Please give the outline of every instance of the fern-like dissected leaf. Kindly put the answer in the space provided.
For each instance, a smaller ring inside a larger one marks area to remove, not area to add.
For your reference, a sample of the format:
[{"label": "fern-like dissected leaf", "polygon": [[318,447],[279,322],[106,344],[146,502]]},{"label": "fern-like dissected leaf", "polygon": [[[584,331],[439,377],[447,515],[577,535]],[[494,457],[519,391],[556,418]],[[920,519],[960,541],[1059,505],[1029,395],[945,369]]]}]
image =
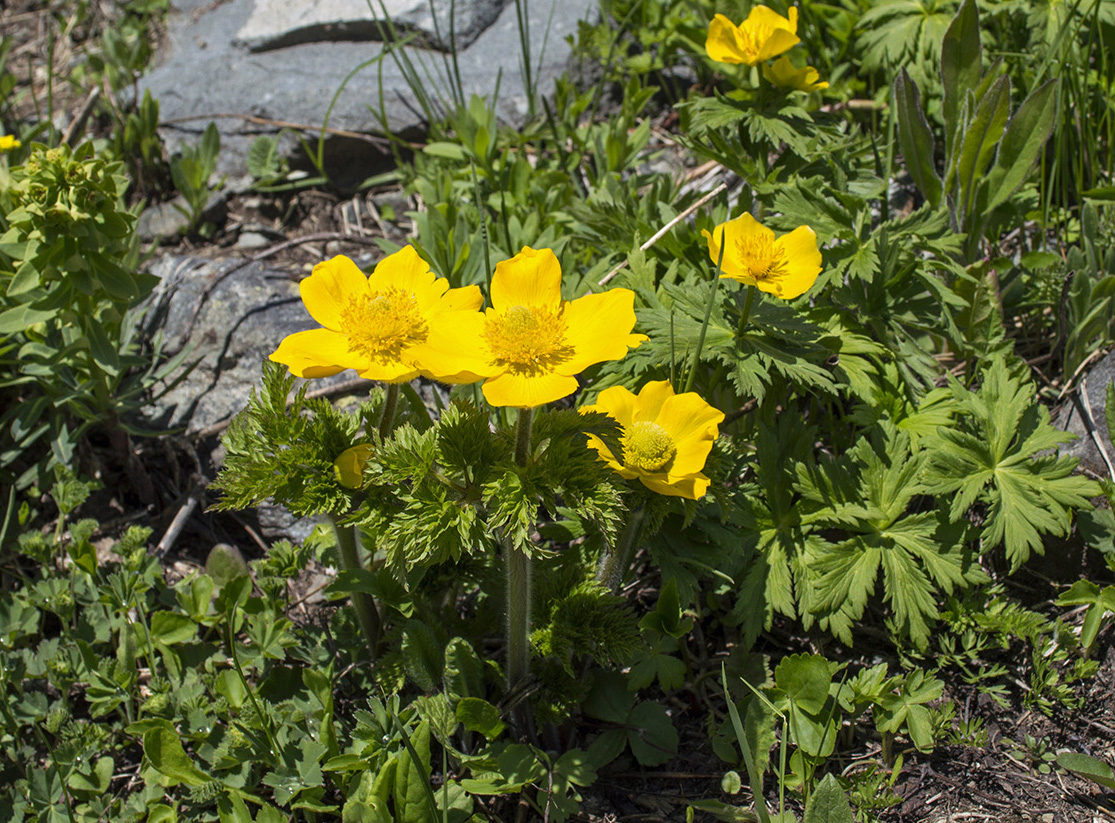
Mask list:
[{"label": "fern-like dissected leaf", "polygon": [[354,445],[360,418],[336,410],[326,400],[306,400],[304,384],[287,406],[287,398],[296,381],[278,364],[264,363],[262,391],[251,393],[248,407],[236,417],[224,436],[227,455],[220,474],[212,487],[224,493],[214,507],[224,510],[250,507],[270,498],[297,516],[347,512],[351,506],[350,494],[337,480],[332,463],[344,450]]},{"label": "fern-like dissected leaf", "polygon": [[984,551],[1003,546],[1013,571],[1026,561],[1032,552],[1043,552],[1042,534],[1067,535],[1073,509],[1090,509],[1089,498],[1099,494],[1099,485],[1073,473],[1076,461],[1048,454],[1051,450],[1073,438],[1050,424],[1048,411],[1035,400],[1030,383],[1010,371],[1003,358],[995,358],[983,374],[983,382],[975,392],[967,390],[956,380],[949,382],[959,413],[950,427],[942,427],[930,447],[932,456],[927,466],[926,482],[929,492],[954,496],[950,516],[956,522],[978,501],[989,506],[982,536]]}]

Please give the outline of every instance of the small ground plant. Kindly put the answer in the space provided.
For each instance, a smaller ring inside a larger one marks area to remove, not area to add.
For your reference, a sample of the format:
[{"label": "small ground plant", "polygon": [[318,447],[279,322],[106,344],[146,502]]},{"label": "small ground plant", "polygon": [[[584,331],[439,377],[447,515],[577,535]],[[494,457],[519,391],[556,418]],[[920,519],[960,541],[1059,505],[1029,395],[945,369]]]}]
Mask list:
[{"label": "small ground plant", "polygon": [[[1111,59],[1079,23],[1112,27],[1106,2],[1047,23],[1039,70],[1008,57],[1035,36],[1007,11],[965,3],[935,5],[912,25],[904,7],[754,6],[606,2],[604,23],[580,29],[583,54],[607,61],[598,87],[561,83],[522,130],[499,125],[493,102],[460,94],[400,176],[422,202],[411,243],[391,247],[369,273],[342,255],[318,263],[299,289],[314,327],[277,340],[256,392],[226,432],[216,509],[233,511],[270,501],[322,524],[302,546],[279,542],[250,564],[216,562],[171,582],[138,527],[101,542],[96,522],[75,516],[92,488],[72,474],[72,445],[88,425],[122,425],[121,398],[137,397],[157,372],[129,344],[129,310],[150,285],[136,270],[122,167],[84,148],[8,144],[0,179],[1,387],[29,398],[4,413],[8,476],[53,480],[51,521],[11,493],[0,549],[0,787],[0,815],[19,821],[571,821],[609,769],[661,769],[694,747],[724,779],[687,812],[723,820],[880,820],[897,804],[902,765],[944,746],[985,746],[988,728],[958,695],[1051,715],[1080,706],[1115,611],[1110,510],[1115,484],[1078,474],[1037,385],[1069,384],[1092,353],[1111,342],[1110,174],[1050,154],[1084,134],[1061,114],[1067,79],[1052,72],[1054,56],[1070,53],[1109,80]],[[1076,615],[1030,608],[1015,596],[1019,575],[1073,540],[1108,566],[1064,581],[1056,605]],[[1044,736],[1018,736],[1009,756],[1041,776],[1058,768],[1110,786],[1110,764],[1087,753],[1059,751]],[[328,609],[296,620],[288,582],[314,562],[333,566]],[[350,370],[377,384],[363,401],[344,408],[307,393],[313,382]],[[1090,158],[1110,157],[1110,125],[1101,118],[1087,127]],[[668,142],[653,125],[660,83],[674,117]],[[1103,83],[1078,78],[1070,99],[1090,106]],[[54,443],[51,459],[27,457],[38,438]],[[198,216],[207,190],[201,175],[189,205]],[[602,109],[609,84],[623,92],[612,112]],[[822,49],[820,30],[835,31],[837,48]]]}]

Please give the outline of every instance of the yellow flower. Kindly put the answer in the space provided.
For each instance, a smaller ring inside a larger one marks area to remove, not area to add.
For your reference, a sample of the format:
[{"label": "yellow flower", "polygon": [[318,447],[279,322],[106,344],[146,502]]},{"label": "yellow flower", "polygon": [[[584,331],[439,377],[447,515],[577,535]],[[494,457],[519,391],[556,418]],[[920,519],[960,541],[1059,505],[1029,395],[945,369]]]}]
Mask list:
[{"label": "yellow flower", "polygon": [[829,86],[829,82],[819,82],[819,72],[813,67],[809,66],[799,69],[794,66],[788,57],[782,56],[772,65],[763,65],[761,70],[764,77],[773,84],[779,87],[809,92],[823,89]]},{"label": "yellow flower", "polygon": [[701,473],[725,415],[710,405],[696,393],[688,392],[676,395],[668,380],[647,383],[637,396],[621,385],[601,391],[595,404],[581,410],[607,413],[621,425],[622,462],[598,437],[589,434],[589,446],[597,450],[602,460],[625,478],[638,480],[657,493],[697,500],[705,494],[711,480]]},{"label": "yellow flower", "polygon": [[711,59],[721,62],[754,66],[763,61],[778,56],[801,41],[797,34],[797,7],[790,7],[787,19],[763,4],[753,7],[746,20],[737,26],[723,14],[716,14],[710,24],[706,42],[706,52]]},{"label": "yellow flower", "polygon": [[307,378],[329,376],[351,367],[362,377],[389,383],[407,382],[422,373],[421,349],[428,336],[430,325],[444,316],[474,314],[484,300],[478,286],[450,289],[447,279],[438,279],[410,245],[380,261],[368,277],[348,257],[338,256],[316,265],[311,275],[300,283],[300,291],[307,310],[324,327],[291,334],[284,339],[269,359],[287,365],[293,374]]},{"label": "yellow flower", "polygon": [[615,288],[601,294],[590,294],[570,302],[561,299],[561,267],[552,250],[524,247],[518,255],[497,265],[491,283],[491,307],[483,314],[462,314],[431,325],[429,340],[423,350],[423,361],[432,376],[451,375],[459,382],[484,379],[483,395],[493,406],[536,407],[569,395],[578,389],[577,374],[594,364],[619,358],[648,338],[631,332],[635,322],[633,291]]},{"label": "yellow flower", "polygon": [[729,278],[758,288],[783,299],[792,299],[808,291],[821,271],[821,256],[817,246],[815,232],[807,226],[801,226],[789,233],[776,238],[774,232],[759,223],[746,211],[740,217],[720,225],[710,234],[708,230],[702,230],[702,235],[706,238],[711,259],[716,262],[720,256],[722,231],[725,238],[725,247],[721,268],[721,278]]},{"label": "yellow flower", "polygon": [[0,138],[0,153],[9,151],[21,147],[21,142],[12,135],[2,135]]},{"label": "yellow flower", "polygon": [[353,489],[360,489],[363,484],[363,470],[373,452],[373,445],[365,443],[348,448],[334,461],[334,470],[339,483],[346,488]]}]

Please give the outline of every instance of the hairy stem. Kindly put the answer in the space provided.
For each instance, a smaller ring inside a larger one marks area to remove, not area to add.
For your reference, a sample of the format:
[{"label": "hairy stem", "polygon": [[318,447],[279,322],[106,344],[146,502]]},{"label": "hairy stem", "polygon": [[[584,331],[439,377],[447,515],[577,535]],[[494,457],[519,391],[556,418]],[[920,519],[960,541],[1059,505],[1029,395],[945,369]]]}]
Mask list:
[{"label": "hairy stem", "polygon": [[598,583],[607,587],[613,592],[618,589],[626,572],[630,567],[638,542],[645,516],[645,509],[640,506],[630,513],[630,518],[616,545],[602,555],[598,568],[596,579]]},{"label": "hairy stem", "polygon": [[[512,544],[512,540],[505,540],[505,557],[507,581],[507,642],[508,650],[507,673],[508,688],[513,688],[529,675],[529,646],[531,591],[531,575],[530,558]],[[532,409],[519,409],[515,432],[515,460],[517,465],[525,467],[530,451],[531,433],[534,413]]]}]

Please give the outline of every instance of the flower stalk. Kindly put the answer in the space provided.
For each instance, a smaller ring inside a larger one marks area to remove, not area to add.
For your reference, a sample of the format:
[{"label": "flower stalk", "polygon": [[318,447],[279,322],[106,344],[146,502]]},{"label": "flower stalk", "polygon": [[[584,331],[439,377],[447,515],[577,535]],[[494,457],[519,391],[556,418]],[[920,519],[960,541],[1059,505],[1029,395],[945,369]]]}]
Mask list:
[{"label": "flower stalk", "polygon": [[[513,688],[529,675],[529,643],[531,596],[531,573],[530,558],[514,546],[510,540],[505,540],[505,557],[507,581],[507,644],[508,648],[507,681],[509,689]],[[534,409],[519,409],[515,430],[515,463],[520,466],[525,466],[529,457]]]},{"label": "flower stalk", "polygon": [[617,543],[602,555],[598,568],[596,581],[614,592],[618,590],[624,575],[630,566],[641,534],[645,516],[645,508],[640,505],[630,513],[628,522]]},{"label": "flower stalk", "polygon": [[[374,663],[377,658],[380,630],[380,618],[373,599],[366,592],[353,592],[349,597],[368,645],[369,660]],[[347,570],[355,571],[362,568],[359,556],[357,537],[357,527],[341,525],[334,516],[330,516],[329,520],[336,536],[339,562],[342,571]]]},{"label": "flower stalk", "polygon": [[390,435],[398,404],[401,387],[399,383],[389,383],[387,386],[384,404],[378,429],[380,437],[384,441]]}]

